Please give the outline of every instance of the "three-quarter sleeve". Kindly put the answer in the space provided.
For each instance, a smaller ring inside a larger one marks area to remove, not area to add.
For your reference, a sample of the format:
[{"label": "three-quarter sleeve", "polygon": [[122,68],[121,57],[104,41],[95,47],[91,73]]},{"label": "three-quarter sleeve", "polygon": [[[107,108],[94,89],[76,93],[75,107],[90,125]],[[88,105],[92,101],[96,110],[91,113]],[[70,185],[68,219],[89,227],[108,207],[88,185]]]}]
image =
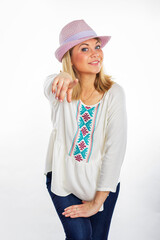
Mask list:
[{"label": "three-quarter sleeve", "polygon": [[96,191],[107,191],[116,192],[116,189],[120,175],[121,167],[125,156],[127,141],[127,122],[126,103],[126,99],[125,95],[124,90],[119,84],[115,83],[109,90],[108,107],[107,116],[107,123],[105,131],[105,135],[104,150],[102,157],[102,163]]},{"label": "three-quarter sleeve", "polygon": [[52,92],[52,85],[54,78],[58,75],[56,74],[52,74],[46,77],[44,82],[43,84],[44,94],[48,100],[52,103],[56,102],[55,96]]},{"label": "three-quarter sleeve", "polygon": [[52,74],[46,77],[44,82],[43,84],[44,94],[49,101],[51,110],[51,119],[53,126],[53,128],[56,128],[56,125],[58,121],[59,105],[60,107],[59,99],[58,101],[55,97],[55,94],[52,93],[52,85],[54,78],[58,75],[56,74]]}]

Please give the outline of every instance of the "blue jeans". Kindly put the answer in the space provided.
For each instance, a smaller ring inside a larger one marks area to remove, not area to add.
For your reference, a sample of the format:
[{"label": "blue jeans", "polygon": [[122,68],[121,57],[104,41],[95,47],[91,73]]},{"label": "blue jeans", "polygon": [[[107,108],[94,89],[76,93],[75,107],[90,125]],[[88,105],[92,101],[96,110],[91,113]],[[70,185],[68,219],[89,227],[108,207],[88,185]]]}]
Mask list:
[{"label": "blue jeans", "polygon": [[120,186],[120,182],[118,183],[117,188],[115,193],[111,192],[107,198],[104,203],[104,210],[100,212],[97,212],[96,214],[89,217],[79,217],[75,218],[65,217],[62,213],[66,207],[68,207],[72,205],[82,204],[82,202],[79,198],[72,194],[70,194],[67,196],[59,196],[51,192],[51,180],[52,172],[48,172],[46,178],[46,186],[55,208],[61,222],[66,236],[65,240],[107,240],[108,238],[109,230],[112,216],[117,199],[119,194]]}]

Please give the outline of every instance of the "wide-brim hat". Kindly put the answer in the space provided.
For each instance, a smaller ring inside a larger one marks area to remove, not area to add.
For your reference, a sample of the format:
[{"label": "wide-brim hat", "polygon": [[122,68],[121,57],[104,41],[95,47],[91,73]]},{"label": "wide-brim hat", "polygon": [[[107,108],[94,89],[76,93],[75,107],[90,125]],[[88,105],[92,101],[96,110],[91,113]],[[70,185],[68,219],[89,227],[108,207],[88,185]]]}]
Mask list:
[{"label": "wide-brim hat", "polygon": [[82,19],[83,20],[76,20],[69,23],[63,27],[60,33],[59,38],[60,47],[55,51],[55,57],[59,60],[57,61],[62,62],[62,59],[65,53],[70,49],[80,43],[90,39],[98,37],[100,39],[101,43],[101,48],[102,48],[107,44],[111,37],[112,36],[98,36],[94,30]]}]

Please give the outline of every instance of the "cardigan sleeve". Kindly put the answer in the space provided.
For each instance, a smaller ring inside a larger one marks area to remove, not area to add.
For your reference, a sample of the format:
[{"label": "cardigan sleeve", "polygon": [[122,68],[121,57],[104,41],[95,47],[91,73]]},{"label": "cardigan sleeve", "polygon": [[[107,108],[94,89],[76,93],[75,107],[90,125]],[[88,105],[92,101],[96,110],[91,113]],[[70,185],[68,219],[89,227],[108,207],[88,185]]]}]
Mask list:
[{"label": "cardigan sleeve", "polygon": [[48,100],[50,104],[51,112],[51,119],[53,126],[53,128],[56,128],[56,124],[58,123],[59,108],[60,104],[59,99],[58,101],[55,97],[55,94],[52,93],[52,83],[54,79],[57,75],[58,74],[52,74],[48,76],[45,79],[45,80],[43,84],[44,94]]},{"label": "cardigan sleeve", "polygon": [[107,125],[105,131],[104,153],[102,156],[102,163],[99,178],[98,177],[97,191],[107,191],[116,192],[116,188],[118,183],[121,168],[125,155],[127,140],[127,122],[126,103],[124,90],[119,84],[115,83],[109,90],[108,107],[107,116]]},{"label": "cardigan sleeve", "polygon": [[52,92],[52,83],[54,79],[57,75],[58,74],[52,74],[46,77],[44,82],[43,84],[44,94],[46,97],[50,102],[51,103],[55,103],[56,101],[55,96]]}]

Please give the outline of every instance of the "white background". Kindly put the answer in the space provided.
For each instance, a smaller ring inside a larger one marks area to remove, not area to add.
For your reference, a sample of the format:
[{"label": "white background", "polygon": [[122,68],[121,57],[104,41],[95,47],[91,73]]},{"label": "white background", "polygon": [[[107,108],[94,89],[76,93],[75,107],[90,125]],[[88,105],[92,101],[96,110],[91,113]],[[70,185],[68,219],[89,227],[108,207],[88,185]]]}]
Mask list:
[{"label": "white background", "polygon": [[63,26],[73,20],[83,19],[95,30],[98,35],[111,35],[111,39],[104,49],[104,64],[107,74],[111,75],[125,90],[128,116],[128,140],[125,158],[121,173],[121,190],[111,223],[109,240],[158,240],[160,236],[160,150],[160,130],[159,126],[160,120],[159,108],[160,100],[160,75],[159,71],[160,55],[160,25],[160,0],[125,0],[73,1],[34,0],[20,1],[1,0],[0,5],[0,110],[0,185],[1,189],[0,204],[0,237],[4,240],[60,240],[65,238],[62,226],[45,186],[44,166],[49,137],[52,127],[50,119],[50,106],[43,93],[43,83],[46,76],[61,71],[61,65],[53,55],[59,44],[59,33]]}]

